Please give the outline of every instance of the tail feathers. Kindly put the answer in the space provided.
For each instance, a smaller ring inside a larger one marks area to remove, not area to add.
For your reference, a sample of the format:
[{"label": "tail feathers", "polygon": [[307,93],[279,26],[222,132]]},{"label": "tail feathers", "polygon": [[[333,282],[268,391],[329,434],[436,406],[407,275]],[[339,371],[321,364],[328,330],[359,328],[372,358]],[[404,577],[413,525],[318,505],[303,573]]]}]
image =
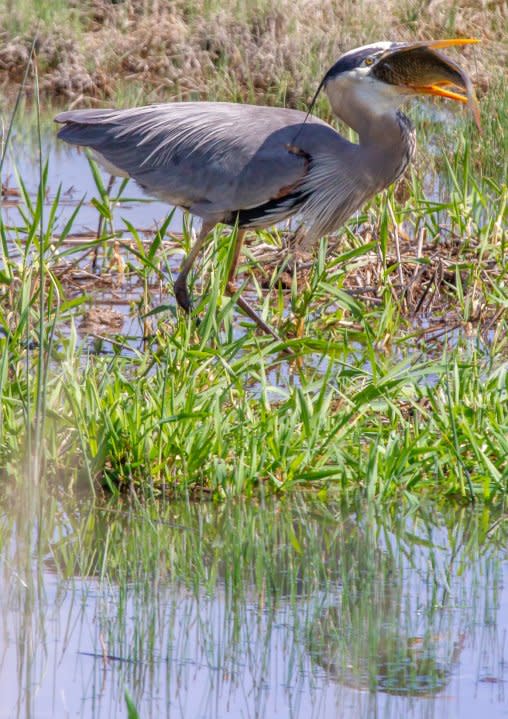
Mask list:
[{"label": "tail feathers", "polygon": [[99,148],[104,141],[104,129],[99,126],[90,126],[72,123],[64,126],[58,133],[57,137],[62,140],[70,144],[93,148]]},{"label": "tail feathers", "polygon": [[117,111],[113,109],[87,109],[81,110],[66,111],[59,114],[54,118],[55,122],[63,124],[68,123],[76,123],[80,124],[101,123],[107,122]]},{"label": "tail feathers", "polygon": [[113,175],[124,177],[128,177],[129,173],[123,166],[121,149],[115,141],[115,126],[110,121],[115,111],[97,109],[93,110],[83,110],[63,112],[55,117],[55,122],[63,124],[57,135],[58,138],[70,144],[90,148],[93,156],[106,171]]},{"label": "tail feathers", "polygon": [[105,124],[114,111],[108,110],[95,109],[93,110],[87,110],[69,111],[61,113],[55,117],[55,122],[65,125],[58,131],[58,138],[63,140],[71,144],[94,148],[98,148],[104,141],[108,134],[108,128]]}]

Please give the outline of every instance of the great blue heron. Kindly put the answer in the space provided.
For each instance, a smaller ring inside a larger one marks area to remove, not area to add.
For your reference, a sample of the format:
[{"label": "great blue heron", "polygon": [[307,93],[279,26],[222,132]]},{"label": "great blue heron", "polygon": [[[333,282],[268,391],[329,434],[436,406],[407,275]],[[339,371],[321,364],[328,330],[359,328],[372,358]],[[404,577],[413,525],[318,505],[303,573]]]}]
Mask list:
[{"label": "great blue heron", "polygon": [[[415,95],[435,95],[470,104],[479,127],[479,112],[470,80],[457,64],[437,51],[442,48],[477,42],[473,39],[452,39],[417,43],[380,42],[345,52],[326,74],[319,85],[327,95],[334,114],[358,133],[359,144],[348,142],[328,124],[311,115],[291,109],[215,102],[176,102],[122,110],[106,109],[77,110],[60,113],[54,120],[65,125],[57,135],[68,143],[87,147],[112,175],[134,178],[146,192],[203,218],[198,238],[183,263],[174,287],[178,304],[188,312],[191,306],[186,277],[213,227],[220,222],[238,227],[226,288],[230,296],[237,292],[234,282],[245,229],[269,227],[298,213],[302,221],[294,243],[301,249],[309,248],[321,237],[339,228],[344,221],[371,197],[391,184],[404,172],[414,153],[415,137],[411,121],[398,109],[405,100]],[[266,332],[279,337],[241,297],[236,298],[240,307]]]}]

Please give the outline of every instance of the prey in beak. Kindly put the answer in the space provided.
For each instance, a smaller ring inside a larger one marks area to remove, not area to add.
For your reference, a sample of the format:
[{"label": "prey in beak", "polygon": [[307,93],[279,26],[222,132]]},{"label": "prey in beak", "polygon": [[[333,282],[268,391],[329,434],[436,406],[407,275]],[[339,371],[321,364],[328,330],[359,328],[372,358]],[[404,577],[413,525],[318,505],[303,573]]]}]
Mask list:
[{"label": "prey in beak", "polygon": [[371,71],[372,75],[384,82],[406,89],[410,93],[443,97],[467,104],[472,112],[477,127],[481,131],[479,106],[470,77],[455,62],[437,50],[449,47],[476,43],[480,41],[471,37],[412,43],[386,50],[376,62]]}]

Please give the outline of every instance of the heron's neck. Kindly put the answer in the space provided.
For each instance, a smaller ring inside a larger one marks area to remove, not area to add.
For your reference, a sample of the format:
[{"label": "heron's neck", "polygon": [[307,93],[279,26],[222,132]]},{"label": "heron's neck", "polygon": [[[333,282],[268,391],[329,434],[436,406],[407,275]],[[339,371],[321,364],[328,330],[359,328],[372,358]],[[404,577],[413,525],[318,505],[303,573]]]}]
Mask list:
[{"label": "heron's neck", "polygon": [[343,78],[336,81],[330,81],[326,84],[325,89],[334,114],[358,133],[360,145],[397,145],[401,140],[401,132],[399,108],[403,100],[403,96],[389,90],[391,88],[373,88],[368,85],[358,85],[356,80],[349,78]]},{"label": "heron's neck", "polygon": [[395,107],[378,106],[375,111],[353,98],[348,98],[348,102],[332,103],[332,108],[337,116],[358,133],[359,139],[358,151],[362,156],[364,168],[372,178],[377,191],[390,184],[398,178],[406,168],[413,156],[415,148],[415,134],[414,129],[408,117]]},{"label": "heron's neck", "polygon": [[[373,110],[360,103],[350,102],[341,102],[339,106],[332,107],[335,114],[358,134],[360,145],[380,144],[386,145],[400,143],[401,139],[401,119],[402,113],[396,108],[381,108]],[[408,119],[404,117],[408,124]]]}]

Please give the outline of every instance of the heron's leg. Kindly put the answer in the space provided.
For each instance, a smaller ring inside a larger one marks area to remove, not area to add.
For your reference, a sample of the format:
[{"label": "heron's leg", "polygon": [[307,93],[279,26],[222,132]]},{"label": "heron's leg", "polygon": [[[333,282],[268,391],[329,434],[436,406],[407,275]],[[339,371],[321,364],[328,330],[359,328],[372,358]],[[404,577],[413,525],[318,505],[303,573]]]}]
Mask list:
[{"label": "heron's leg", "polygon": [[[245,313],[248,316],[257,324],[259,328],[279,342],[283,342],[282,338],[278,335],[272,327],[265,322],[240,295],[235,302]],[[228,290],[228,294],[233,295],[234,293]]]},{"label": "heron's leg", "polygon": [[[226,293],[230,296],[234,296],[238,291],[234,280],[238,266],[244,237],[245,235],[245,230],[238,229],[236,241],[233,253],[233,257],[226,284]],[[258,327],[278,341],[282,343],[282,339],[277,334],[255,311],[241,296],[237,296],[236,303],[258,326]]]},{"label": "heron's leg", "polygon": [[174,291],[176,299],[179,305],[188,313],[190,312],[191,302],[187,287],[187,277],[197,256],[202,248],[210,232],[213,228],[215,223],[209,223],[203,222],[201,229],[197,238],[189,253],[182,264],[180,271],[174,284]]},{"label": "heron's leg", "polygon": [[[306,277],[299,277],[299,271],[308,269],[313,265],[310,249],[314,240],[316,240],[316,236],[309,233],[308,228],[301,224],[293,234],[288,239],[288,247],[290,259],[288,266],[288,270],[291,274],[296,273],[297,293],[299,298],[303,294],[307,283]],[[300,339],[305,335],[305,312],[301,315],[296,307],[295,320],[295,336]]]}]

